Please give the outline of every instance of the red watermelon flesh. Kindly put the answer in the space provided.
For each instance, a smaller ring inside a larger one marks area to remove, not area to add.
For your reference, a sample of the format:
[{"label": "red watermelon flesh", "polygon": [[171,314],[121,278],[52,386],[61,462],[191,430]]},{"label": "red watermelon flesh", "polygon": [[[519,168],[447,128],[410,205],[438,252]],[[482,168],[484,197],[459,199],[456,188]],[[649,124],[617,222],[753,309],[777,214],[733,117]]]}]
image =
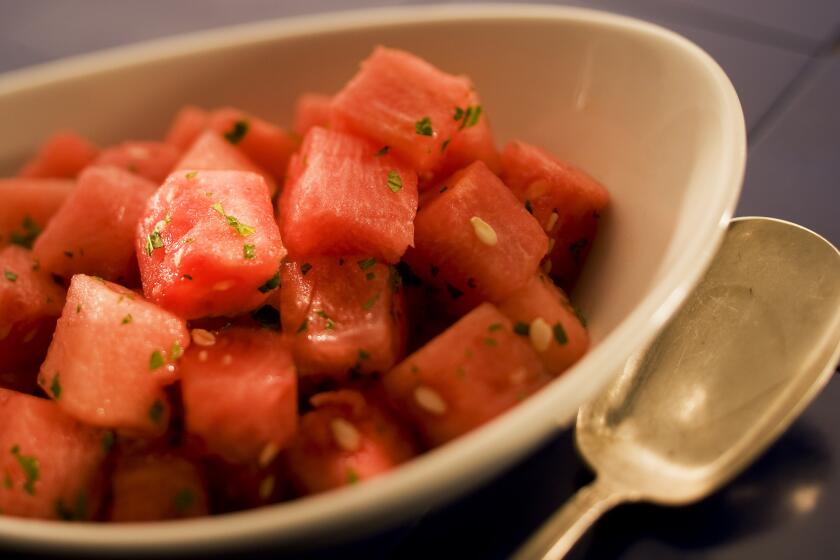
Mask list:
[{"label": "red watermelon flesh", "polygon": [[0,205],[4,210],[0,215],[0,248],[11,243],[31,248],[36,238],[65,201],[77,183],[73,180],[59,179],[0,179]]},{"label": "red watermelon flesh", "polygon": [[333,99],[333,117],[336,127],[368,138],[380,146],[389,146],[392,151],[411,165],[422,178],[432,174],[441,163],[447,143],[453,141],[460,131],[460,121],[455,119],[456,109],[469,107],[472,85],[467,78],[447,74],[416,56],[404,51],[379,47],[363,62],[359,71]]},{"label": "red watermelon flesh", "polygon": [[561,374],[585,354],[589,345],[589,338],[587,330],[580,320],[565,293],[554,285],[550,278],[542,274],[537,274],[524,286],[499,303],[499,308],[514,324],[529,325],[529,333],[535,321],[541,319],[546,325],[540,325],[540,329],[550,328],[551,337],[546,337],[547,343],[538,341],[536,351],[547,371],[553,375]]},{"label": "red watermelon flesh", "polygon": [[113,500],[109,520],[116,522],[137,522],[158,521],[189,518],[208,515],[209,507],[206,485],[199,466],[175,451],[159,451],[140,454],[127,454],[119,457],[112,476],[112,492]]},{"label": "red watermelon flesh", "polygon": [[428,445],[437,446],[449,441],[494,418],[540,388],[551,379],[526,338],[514,333],[512,322],[491,304],[481,304],[443,333],[409,356],[383,378],[383,385],[397,412],[420,433]]},{"label": "red watermelon flesh", "polygon": [[[445,180],[448,176],[478,160],[483,161],[492,172],[498,175],[501,170],[500,156],[485,112],[483,109],[481,114],[473,126],[465,126],[459,134],[455,135],[444,151],[443,160],[436,174],[436,179],[430,186],[435,186],[439,188],[441,180]],[[482,107],[481,103],[474,91],[468,106],[475,107]]]},{"label": "red watermelon flesh", "polygon": [[50,136],[40,147],[35,156],[28,162],[24,166],[19,173],[19,177],[34,178],[74,178],[97,157],[98,148],[79,135],[71,131],[59,131]]},{"label": "red watermelon flesh", "polygon": [[284,448],[292,438],[297,428],[297,406],[296,373],[291,354],[281,335],[270,330],[233,327],[213,335],[194,338],[197,342],[187,351],[181,364],[182,390],[187,431],[199,437],[210,452],[220,456],[233,463],[259,463],[263,454],[271,455]]},{"label": "red watermelon flesh", "polygon": [[306,134],[312,127],[317,126],[329,128],[331,117],[331,107],[332,97],[328,95],[317,93],[304,93],[298,97],[295,107],[293,131],[302,136]]},{"label": "red watermelon flesh", "polygon": [[171,176],[149,201],[144,216],[137,229],[136,248],[146,298],[188,319],[217,315],[234,315],[260,307],[279,282],[279,266],[283,250],[267,187],[261,176],[252,173],[237,171],[180,171]]},{"label": "red watermelon flesh", "polygon": [[214,131],[206,131],[200,135],[175,165],[175,170],[240,171],[252,172],[261,175],[269,189],[271,197],[277,191],[277,184],[270,173],[253,162],[244,154],[238,150]]},{"label": "red watermelon flesh", "polygon": [[134,232],[147,200],[155,191],[156,185],[144,178],[116,167],[89,167],[80,175],[78,184],[34,244],[33,254],[45,270],[68,278],[77,273],[89,274],[134,285],[137,278],[137,266],[134,251]]},{"label": "red watermelon flesh", "polygon": [[386,409],[372,394],[346,389],[340,391],[317,394],[310,400],[315,408],[302,416],[298,435],[286,454],[286,464],[291,481],[299,493],[303,495],[321,492],[366,480],[386,472],[416,455],[417,449],[412,436]]},{"label": "red watermelon flesh", "polygon": [[181,152],[187,151],[201,134],[207,128],[209,120],[209,113],[203,109],[192,105],[188,105],[180,109],[174,118],[166,135],[165,139],[165,143],[173,146]]},{"label": "red watermelon flesh", "polygon": [[287,479],[280,471],[277,461],[265,467],[251,464],[232,464],[212,456],[203,461],[204,471],[209,481],[208,485],[211,495],[213,513],[223,513],[255,508],[279,502],[289,497],[291,493]]},{"label": "red watermelon flesh", "polygon": [[225,107],[213,111],[210,118],[209,127],[222,135],[228,142],[241,150],[251,160],[271,174],[276,181],[282,182],[290,156],[297,149],[298,144],[294,137],[280,127],[235,108]]},{"label": "red watermelon flesh", "polygon": [[64,412],[85,423],[98,426],[131,430],[148,435],[158,435],[166,431],[169,415],[169,406],[162,387],[173,382],[179,377],[174,364],[191,342],[184,321],[149,302],[130,290],[103,280],[80,274],[72,278],[65,305],[57,324],[53,340],[39,374],[39,384],[55,401]]},{"label": "red watermelon flesh", "polygon": [[338,258],[318,258],[303,262],[287,261],[281,266],[281,317],[284,331],[292,337],[295,359],[303,376],[324,376],[342,379],[352,376],[386,372],[402,357],[405,349],[406,330],[404,297],[396,270],[369,257],[342,257]]},{"label": "red watermelon flesh", "polygon": [[413,221],[417,206],[417,180],[414,172],[389,154],[380,153],[381,146],[347,134],[315,127],[306,136],[300,153],[293,158],[278,209],[283,240],[292,258],[301,259],[324,255],[340,256],[358,254],[372,255],[390,262],[396,262],[413,242],[414,234]]},{"label": "red watermelon flesh", "polygon": [[502,150],[503,179],[523,204],[528,204],[532,209],[533,214],[554,242],[550,255],[550,274],[563,288],[572,289],[595,236],[600,215],[609,204],[609,194],[603,186],[583,171],[560,160],[545,150],[521,141],[511,141]]},{"label": "red watermelon flesh", "polygon": [[53,403],[47,400],[18,393],[0,388],[0,452],[0,508],[1,514],[44,519],[91,520],[98,511],[102,495],[102,464],[106,454],[103,444],[104,431],[83,425],[65,414]]},{"label": "red watermelon flesh", "polygon": [[[10,246],[0,250],[0,322],[0,372],[11,373],[36,372],[45,355],[57,318],[60,314],[65,300],[65,290],[54,282],[50,275],[38,266],[33,259],[30,251],[18,246]],[[26,375],[26,381],[33,377]]]},{"label": "red watermelon flesh", "polygon": [[104,149],[94,161],[93,165],[118,167],[143,177],[159,185],[172,170],[181,157],[181,150],[169,144],[157,142],[129,141]]},{"label": "red watermelon flesh", "polygon": [[[536,271],[540,261],[547,251],[548,241],[540,226],[508,189],[487,167],[483,162],[477,161],[448,180],[445,190],[424,202],[415,219],[415,248],[405,256],[414,273],[437,287],[456,306],[468,308],[483,300],[499,301],[526,283]],[[487,229],[493,234],[488,237]]]}]

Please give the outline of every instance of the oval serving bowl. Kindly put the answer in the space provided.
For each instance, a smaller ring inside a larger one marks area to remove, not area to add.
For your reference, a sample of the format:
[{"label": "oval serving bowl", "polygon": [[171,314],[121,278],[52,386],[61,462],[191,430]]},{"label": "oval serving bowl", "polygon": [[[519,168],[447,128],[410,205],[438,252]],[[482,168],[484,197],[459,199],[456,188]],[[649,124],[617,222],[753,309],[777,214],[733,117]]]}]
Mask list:
[{"label": "oval serving bowl", "polygon": [[160,137],[173,113],[186,102],[210,107],[229,103],[282,123],[289,123],[295,95],[305,91],[336,91],[354,72],[358,63],[378,44],[409,49],[449,72],[469,74],[474,80],[499,142],[516,137],[539,144],[590,172],[607,186],[614,198],[574,298],[588,318],[594,345],[588,355],[545,389],[495,421],[378,479],[334,492],[251,511],[194,520],[144,524],[73,524],[0,517],[0,543],[45,551],[112,553],[212,551],[268,543],[289,549],[353,538],[385,529],[455,497],[498,473],[572,420],[578,407],[597,393],[621,368],[626,359],[658,331],[698,280],[718,246],[740,192],[746,156],[744,120],[737,95],[723,71],[706,53],[685,39],[660,27],[625,17],[575,8],[495,5],[417,7],[310,16],[227,28],[136,45],[52,63],[0,76],[0,119],[7,133],[0,137],[0,172],[8,176],[47,133],[56,128],[74,128],[102,145],[126,138]]}]

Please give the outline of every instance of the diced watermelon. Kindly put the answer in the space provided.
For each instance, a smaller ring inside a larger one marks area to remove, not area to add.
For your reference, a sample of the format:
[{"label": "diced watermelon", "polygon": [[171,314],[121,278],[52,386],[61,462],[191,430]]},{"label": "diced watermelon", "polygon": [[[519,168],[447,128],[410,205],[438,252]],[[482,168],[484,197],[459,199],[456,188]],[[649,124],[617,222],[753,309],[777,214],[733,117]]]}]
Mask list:
[{"label": "diced watermelon", "polygon": [[285,447],[293,436],[297,427],[297,398],[295,365],[281,335],[264,329],[249,329],[234,327],[214,334],[204,331],[195,336],[195,343],[185,355],[181,364],[182,391],[187,432],[199,436],[209,451],[235,463],[257,463]]},{"label": "diced watermelon", "polygon": [[245,465],[228,463],[218,458],[213,457],[204,460],[204,471],[208,478],[214,513],[223,513],[265,506],[288,498],[291,493],[287,479],[279,470],[277,461],[266,467],[250,464]]},{"label": "diced watermelon", "polygon": [[387,145],[396,154],[412,165],[422,177],[435,171],[443,158],[445,148],[459,133],[460,121],[454,118],[458,107],[463,111],[470,106],[472,84],[467,78],[446,74],[425,61],[404,51],[378,47],[362,64],[360,71],[333,99],[333,118],[336,126],[368,138],[382,146]]},{"label": "diced watermelon", "polygon": [[392,267],[376,262],[374,258],[354,257],[318,258],[303,262],[286,261],[281,267],[281,315],[284,331],[292,335],[295,360],[303,375],[326,376],[345,380],[349,374],[358,375],[387,371],[402,357],[405,347],[406,332],[404,299],[397,271]]},{"label": "diced watermelon", "polygon": [[331,117],[331,107],[332,97],[324,94],[316,93],[304,93],[297,98],[295,109],[293,130],[302,136],[306,134],[311,127],[318,126],[329,128]]},{"label": "diced watermelon", "polygon": [[272,197],[276,191],[278,186],[270,173],[253,162],[244,154],[213,131],[206,131],[200,135],[175,165],[175,170],[240,171],[247,171],[261,175],[267,184]]},{"label": "diced watermelon", "polygon": [[0,335],[0,373],[16,374],[16,383],[1,385],[19,388],[29,386],[45,356],[57,318],[60,314],[65,300],[65,290],[54,282],[50,275],[39,267],[32,258],[30,251],[18,246],[10,246],[0,250]]},{"label": "diced watermelon", "polygon": [[92,425],[122,429],[150,435],[162,434],[168,425],[169,405],[162,387],[175,381],[177,374],[174,363],[191,342],[184,321],[149,302],[130,290],[103,280],[80,274],[72,278],[66,301],[45,361],[41,366],[39,381],[41,388],[56,401],[62,410],[81,421]]},{"label": "diced watermelon", "polygon": [[209,113],[203,109],[192,105],[188,105],[180,109],[174,118],[166,135],[165,142],[173,146],[183,152],[189,149],[190,147],[207,127],[209,120]]},{"label": "diced watermelon", "polygon": [[4,209],[0,214],[0,248],[11,243],[31,248],[35,240],[75,187],[75,181],[62,179],[0,179],[0,206]]},{"label": "diced watermelon", "polygon": [[289,159],[298,146],[297,142],[291,135],[281,128],[266,121],[235,108],[227,107],[213,111],[210,117],[209,127],[225,137],[227,141],[238,148],[260,167],[265,169],[278,181],[282,181],[285,175]]},{"label": "diced watermelon", "polygon": [[554,285],[550,278],[542,274],[537,274],[526,285],[514,292],[498,305],[499,309],[523,331],[527,325],[535,349],[547,371],[554,375],[559,375],[584,355],[589,347],[589,336],[565,293]]},{"label": "diced watermelon", "polygon": [[291,481],[300,494],[312,494],[351,484],[374,477],[390,470],[414,456],[418,451],[410,433],[397,421],[373,395],[346,389],[312,396],[311,402],[315,409],[302,416],[298,435],[286,455],[286,464]]},{"label": "diced watermelon", "polygon": [[126,454],[119,457],[112,476],[112,490],[113,500],[109,520],[117,522],[132,522],[157,521],[197,517],[207,515],[209,508],[206,486],[199,466],[175,451],[148,451],[141,454]]},{"label": "diced watermelon", "polygon": [[497,416],[540,388],[550,379],[527,339],[514,333],[512,323],[491,304],[482,304],[461,319],[442,334],[408,357],[384,377],[383,384],[397,411],[421,433],[426,443],[432,446],[440,445],[461,435]]},{"label": "diced watermelon", "polygon": [[139,175],[159,185],[172,170],[181,157],[181,150],[170,144],[155,142],[129,141],[104,149],[94,161],[92,165],[109,166],[115,166]]},{"label": "diced watermelon", "polygon": [[438,288],[462,312],[482,301],[499,301],[526,283],[537,270],[540,260],[546,254],[548,243],[546,235],[533,217],[529,215],[508,188],[480,160],[450,178],[442,191],[424,202],[415,219],[415,247],[405,255],[415,273]]},{"label": "diced watermelon", "polygon": [[583,171],[561,160],[544,150],[521,141],[511,141],[502,150],[503,179],[523,204],[527,204],[532,210],[534,216],[554,241],[550,256],[550,275],[565,289],[573,287],[584,261],[590,250],[601,214],[609,204],[609,194],[603,186]]},{"label": "diced watermelon", "polygon": [[341,255],[368,254],[395,263],[413,241],[413,222],[418,202],[416,174],[389,154],[378,152],[382,146],[342,133],[315,126],[306,136],[300,153],[294,157],[279,205],[279,219],[285,244],[292,258],[302,259],[320,255]]},{"label": "diced watermelon", "polygon": [[61,131],[53,134],[41,145],[37,153],[19,172],[19,177],[36,178],[75,178],[81,170],[92,162],[97,155],[98,149],[86,139],[71,131]]},{"label": "diced watermelon", "polygon": [[265,181],[257,174],[239,171],[190,171],[172,174],[150,200],[137,230],[136,247],[145,296],[150,300],[188,319],[214,315],[235,315],[259,307],[278,284],[282,244]]},{"label": "diced watermelon", "polygon": [[[434,187],[438,185],[440,179],[445,179],[450,175],[477,160],[483,161],[492,172],[498,175],[501,170],[501,164],[500,157],[485,111],[482,110],[474,125],[468,126],[472,121],[466,122],[463,115],[461,122],[464,123],[464,127],[459,134],[455,135],[444,151],[443,160],[436,174],[438,181],[434,181]],[[477,95],[473,91],[469,107],[483,107]]]},{"label": "diced watermelon", "polygon": [[68,278],[74,274],[81,273],[89,274],[134,285],[137,278],[137,266],[134,251],[134,237],[136,225],[141,216],[147,200],[155,191],[156,185],[144,178],[115,167],[89,167],[80,175],[78,184],[34,244],[33,254],[45,270]]},{"label": "diced watermelon", "polygon": [[4,481],[0,485],[0,510],[2,514],[34,518],[76,520],[90,520],[95,516],[100,506],[102,494],[102,475],[101,466],[107,452],[103,444],[104,431],[82,425],[62,412],[55,404],[47,400],[0,389],[0,463],[0,475]]}]

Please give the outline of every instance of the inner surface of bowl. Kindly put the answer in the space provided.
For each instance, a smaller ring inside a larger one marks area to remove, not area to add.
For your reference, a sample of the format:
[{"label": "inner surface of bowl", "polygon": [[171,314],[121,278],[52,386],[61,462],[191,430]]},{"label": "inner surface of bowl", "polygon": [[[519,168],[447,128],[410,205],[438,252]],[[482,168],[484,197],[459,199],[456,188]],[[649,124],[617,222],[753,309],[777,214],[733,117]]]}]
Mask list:
[{"label": "inner surface of bowl", "polygon": [[587,316],[595,345],[589,355],[544,391],[486,427],[417,460],[385,478],[330,494],[221,518],[136,527],[68,526],[0,518],[0,536],[26,544],[158,548],[263,539],[291,542],[330,532],[333,536],[371,530],[454,496],[508,465],[572,417],[580,404],[600,390],[632,352],[644,344],[673,312],[709,262],[733,208],[741,183],[745,154],[743,117],[734,90],[718,66],[693,44],[665,30],[627,18],[570,8],[493,6],[385,10],[264,23],[152,43],[10,74],[0,79],[0,119],[8,133],[0,136],[0,173],[9,176],[45,135],[57,128],[73,128],[103,145],[128,138],[160,138],[174,112],[186,102],[205,106],[234,105],[281,123],[289,123],[295,97],[305,91],[335,92],[355,71],[358,64],[377,43],[413,51],[448,72],[468,74],[474,81],[499,143],[515,137],[538,144],[588,171],[610,189],[613,201],[574,298]]}]

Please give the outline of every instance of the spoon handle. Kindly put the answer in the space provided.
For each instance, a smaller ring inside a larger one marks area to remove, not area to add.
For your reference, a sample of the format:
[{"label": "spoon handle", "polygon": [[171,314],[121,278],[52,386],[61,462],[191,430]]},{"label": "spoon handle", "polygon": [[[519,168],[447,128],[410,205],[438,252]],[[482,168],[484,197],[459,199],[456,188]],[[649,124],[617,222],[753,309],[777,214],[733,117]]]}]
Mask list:
[{"label": "spoon handle", "polygon": [[598,478],[591,483],[583,487],[541,526],[539,530],[522,546],[516,551],[511,560],[558,560],[564,557],[578,540],[601,515],[627,499],[627,495],[609,487]]}]

